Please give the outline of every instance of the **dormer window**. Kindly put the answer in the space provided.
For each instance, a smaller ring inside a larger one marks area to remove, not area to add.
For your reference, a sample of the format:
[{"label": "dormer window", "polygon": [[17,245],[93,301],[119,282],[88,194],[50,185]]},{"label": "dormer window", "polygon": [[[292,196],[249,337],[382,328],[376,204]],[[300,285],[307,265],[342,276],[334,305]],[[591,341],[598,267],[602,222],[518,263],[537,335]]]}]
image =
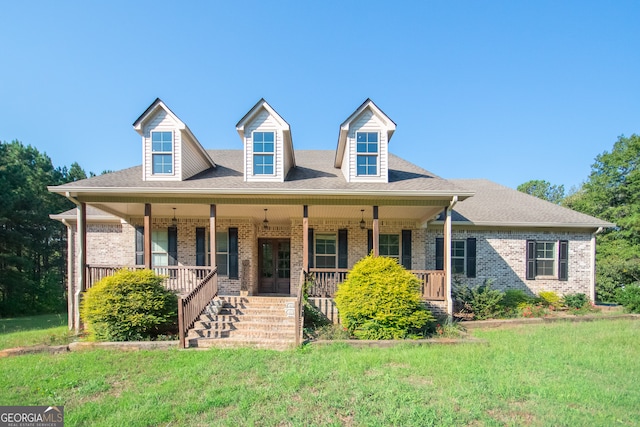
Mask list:
[{"label": "dormer window", "polygon": [[274,175],[274,132],[253,132],[253,175]]},{"label": "dormer window", "polygon": [[152,146],[152,172],[154,175],[159,174],[173,174],[173,135],[171,131],[165,132],[151,132]]},{"label": "dormer window", "polygon": [[378,155],[379,151],[378,136],[378,132],[357,132],[356,136],[357,166],[357,176],[374,176],[378,174]]}]

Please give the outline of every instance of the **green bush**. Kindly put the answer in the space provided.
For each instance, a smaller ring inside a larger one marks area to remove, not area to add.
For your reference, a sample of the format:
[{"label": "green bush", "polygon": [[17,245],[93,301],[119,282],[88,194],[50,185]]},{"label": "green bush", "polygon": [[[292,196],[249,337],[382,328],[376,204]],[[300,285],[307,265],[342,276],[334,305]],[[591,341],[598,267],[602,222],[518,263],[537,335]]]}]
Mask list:
[{"label": "green bush", "polygon": [[126,341],[146,339],[170,332],[175,325],[177,317],[177,297],[175,293],[167,290],[162,286],[163,278],[148,270],[134,271],[120,270],[113,275],[102,279],[87,291],[81,306],[81,316],[92,339],[107,341]]},{"label": "green bush", "polygon": [[627,285],[617,291],[616,297],[618,303],[624,306],[625,311],[633,313],[640,313],[640,286],[637,284],[633,284],[631,285]]},{"label": "green bush", "polygon": [[464,286],[460,287],[453,292],[453,298],[462,306],[462,310],[472,313],[476,319],[481,320],[496,317],[501,311],[500,306],[503,299],[503,293],[497,290],[491,288],[493,281],[488,279],[483,283],[485,284],[471,288]]},{"label": "green bush", "polygon": [[509,289],[504,292],[503,297],[500,303],[501,307],[512,309],[516,309],[520,303],[529,303],[533,300],[527,293],[522,290],[518,289]]},{"label": "green bush", "polygon": [[343,323],[351,335],[361,339],[398,339],[418,336],[425,333],[428,324],[434,320],[432,314],[423,306],[420,293],[420,282],[415,276],[399,265],[395,259],[384,257],[374,257],[370,255],[357,262],[346,279],[340,286],[334,298]]},{"label": "green bush", "polygon": [[573,294],[568,294],[564,296],[563,301],[564,305],[571,309],[579,309],[589,304],[589,298],[585,294],[581,293],[575,293]]},{"label": "green bush", "polygon": [[552,291],[543,291],[539,292],[539,297],[543,299],[543,304],[548,306],[555,307],[559,307],[561,303],[561,298],[556,292]]}]

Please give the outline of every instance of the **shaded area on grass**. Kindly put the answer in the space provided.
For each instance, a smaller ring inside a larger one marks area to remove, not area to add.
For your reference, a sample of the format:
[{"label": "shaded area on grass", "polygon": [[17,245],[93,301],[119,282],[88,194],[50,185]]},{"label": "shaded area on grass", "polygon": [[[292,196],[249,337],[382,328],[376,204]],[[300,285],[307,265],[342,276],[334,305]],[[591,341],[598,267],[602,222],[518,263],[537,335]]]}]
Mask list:
[{"label": "shaded area on grass", "polygon": [[58,345],[70,343],[74,335],[68,330],[67,323],[67,315],[66,314],[50,314],[12,318],[0,319],[0,350],[5,349],[19,347],[39,345]]},{"label": "shaded area on grass", "polygon": [[29,355],[4,360],[0,367],[0,400],[5,404],[40,404],[65,405],[66,425],[129,426],[166,425],[188,426],[195,425],[345,425],[349,426],[374,425],[634,425],[640,417],[640,367],[636,362],[640,346],[640,322],[632,320],[614,320],[606,322],[558,323],[478,331],[473,331],[473,336],[488,341],[490,345],[426,346],[400,345],[389,349],[353,348],[339,344],[323,347],[308,347],[286,352],[243,349],[233,350],[183,351],[178,350],[126,352],[95,350],[55,355]]}]

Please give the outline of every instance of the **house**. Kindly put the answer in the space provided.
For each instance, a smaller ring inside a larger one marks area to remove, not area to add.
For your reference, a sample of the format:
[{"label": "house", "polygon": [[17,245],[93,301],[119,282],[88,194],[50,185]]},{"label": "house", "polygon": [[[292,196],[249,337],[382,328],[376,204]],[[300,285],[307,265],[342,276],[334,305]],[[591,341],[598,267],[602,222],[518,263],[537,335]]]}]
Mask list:
[{"label": "house", "polygon": [[194,134],[160,99],[156,99],[132,125],[141,137],[142,165],[48,189],[73,201],[78,208],[52,217],[67,224],[69,240],[69,301],[70,325],[79,328],[78,304],[84,291],[100,278],[118,268],[152,268],[167,277],[166,285],[185,296],[179,309],[185,334],[195,324],[207,330],[191,336],[218,336],[213,323],[203,324],[200,316],[211,298],[246,295],[246,300],[258,306],[279,306],[279,312],[296,319],[304,273],[314,280],[310,292],[316,304],[332,317],[331,297],[351,266],[368,254],[391,256],[421,279],[424,300],[435,312],[452,313],[451,289],[454,282],[476,285],[491,277],[498,288],[519,288],[534,294],[544,289],[565,293],[581,292],[595,298],[595,233],[613,224],[523,194],[486,180],[446,180],[388,152],[397,125],[369,98],[340,124],[337,145],[333,150],[295,150],[290,125],[262,98],[236,125],[243,149],[231,150],[204,149]]}]

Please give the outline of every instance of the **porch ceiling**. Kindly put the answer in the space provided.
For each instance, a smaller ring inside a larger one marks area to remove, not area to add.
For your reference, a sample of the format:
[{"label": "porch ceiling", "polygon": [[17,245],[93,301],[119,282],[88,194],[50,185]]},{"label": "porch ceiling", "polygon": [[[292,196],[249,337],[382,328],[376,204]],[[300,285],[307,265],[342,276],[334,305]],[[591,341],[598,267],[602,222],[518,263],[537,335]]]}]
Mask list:
[{"label": "porch ceiling", "polygon": [[[219,219],[230,218],[251,218],[257,221],[263,221],[265,214],[264,208],[268,209],[266,214],[270,223],[288,223],[291,219],[302,218],[303,210],[302,205],[258,204],[218,204],[216,214]],[[310,205],[308,209],[310,219],[317,218],[328,218],[360,220],[363,215],[368,224],[373,215],[371,205]],[[390,219],[428,221],[441,212],[444,206],[379,206],[379,220]],[[209,204],[173,203],[153,203],[152,208],[152,217],[172,218],[175,212],[176,218],[209,218]],[[111,202],[109,203],[91,203],[89,204],[111,214],[126,220],[130,218],[144,216],[144,203],[123,203]]]}]

